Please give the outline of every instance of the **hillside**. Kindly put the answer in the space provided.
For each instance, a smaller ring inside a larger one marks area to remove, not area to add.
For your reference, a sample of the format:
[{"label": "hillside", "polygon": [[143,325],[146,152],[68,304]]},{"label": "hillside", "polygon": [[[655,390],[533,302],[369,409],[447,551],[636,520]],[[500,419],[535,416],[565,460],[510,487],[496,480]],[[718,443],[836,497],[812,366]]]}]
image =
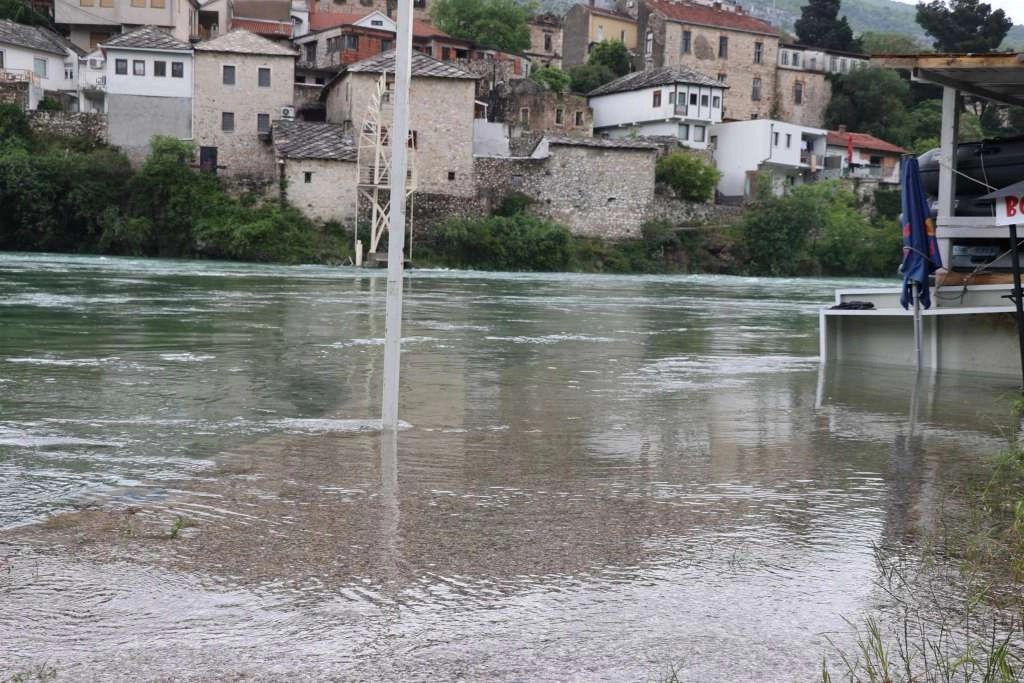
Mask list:
[{"label": "hillside", "polygon": [[[891,32],[909,35],[917,39],[924,49],[930,47],[930,41],[915,20],[915,6],[892,0],[843,0],[841,13],[847,16],[855,32],[859,34],[865,31]],[[791,32],[795,21],[800,15],[800,10],[807,0],[740,0],[751,13]],[[1013,27],[1004,42],[1003,47],[1024,49],[1024,25],[1017,24]],[[540,10],[563,14],[574,4],[574,0],[540,0]],[[615,3],[611,0],[598,0],[597,4],[609,7]],[[1019,21],[1024,17],[1014,17]]]}]

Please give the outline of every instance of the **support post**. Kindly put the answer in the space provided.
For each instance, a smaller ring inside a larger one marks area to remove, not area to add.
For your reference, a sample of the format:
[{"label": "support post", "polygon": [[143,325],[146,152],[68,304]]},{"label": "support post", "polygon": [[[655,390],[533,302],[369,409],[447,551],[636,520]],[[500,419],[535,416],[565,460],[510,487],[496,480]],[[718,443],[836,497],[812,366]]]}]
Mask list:
[{"label": "support post", "polygon": [[404,258],[407,169],[408,165],[409,105],[412,41],[412,0],[398,0],[396,9],[398,14],[395,65],[395,96],[391,143],[390,192],[387,283],[382,408],[382,429],[392,431],[398,428],[398,411]]},{"label": "support post", "polygon": [[1009,228],[1011,243],[1011,251],[1013,278],[1013,298],[1016,310],[1016,317],[1020,358],[1022,374],[1022,388],[1024,388],[1024,300],[1022,296],[1021,274],[1017,230],[1016,224],[1011,224]]},{"label": "support post", "polygon": [[953,88],[946,85],[943,89],[942,104],[942,126],[940,132],[940,152],[938,202],[938,222],[941,227],[945,219],[952,217],[954,213],[956,182],[955,172],[957,165],[958,131],[960,108],[960,92]]}]

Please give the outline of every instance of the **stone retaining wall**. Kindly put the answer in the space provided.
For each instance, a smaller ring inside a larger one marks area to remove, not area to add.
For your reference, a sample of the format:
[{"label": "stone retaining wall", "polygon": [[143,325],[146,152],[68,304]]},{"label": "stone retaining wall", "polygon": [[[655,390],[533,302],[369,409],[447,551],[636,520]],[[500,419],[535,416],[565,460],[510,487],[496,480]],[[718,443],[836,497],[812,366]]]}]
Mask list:
[{"label": "stone retaining wall", "polygon": [[108,139],[108,129],[106,116],[99,113],[28,111],[30,125],[33,131],[47,135],[61,137],[78,137],[88,139],[97,144],[106,143]]}]

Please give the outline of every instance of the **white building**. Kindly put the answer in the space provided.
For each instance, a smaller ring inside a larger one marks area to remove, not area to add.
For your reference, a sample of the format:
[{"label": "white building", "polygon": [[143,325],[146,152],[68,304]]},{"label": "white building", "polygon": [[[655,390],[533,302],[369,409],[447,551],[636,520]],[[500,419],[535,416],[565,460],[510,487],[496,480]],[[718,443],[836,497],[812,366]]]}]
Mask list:
[{"label": "white building", "polygon": [[853,70],[867,66],[870,59],[868,55],[856,53],[823,49],[792,43],[784,43],[779,46],[777,61],[778,67],[784,69],[828,73],[848,73]]},{"label": "white building", "polygon": [[698,149],[707,148],[709,141],[709,127],[722,121],[722,108],[726,85],[686,66],[676,65],[628,74],[596,89],[587,95],[593,113],[593,126],[595,135],[612,138],[619,138],[635,136],[676,136],[683,145]]},{"label": "white building", "polygon": [[811,128],[769,119],[757,119],[717,124],[710,128],[715,163],[722,176],[717,188],[720,195],[729,198],[748,198],[754,196],[758,174],[764,174],[771,182],[775,194],[782,194],[787,187],[803,184],[814,180],[818,171],[824,168],[828,132],[823,129]]},{"label": "white building", "polygon": [[78,64],[79,52],[67,41],[49,29],[24,25],[8,20],[0,20],[0,79],[25,83],[27,88],[26,108],[34,110],[46,95],[59,100],[69,109],[76,110],[78,105]]},{"label": "white building", "polygon": [[[155,135],[167,135],[182,139],[191,139],[193,72],[192,47],[158,28],[150,26],[139,28],[111,39],[101,45],[103,80],[98,89],[103,93],[103,111],[107,114],[110,143],[122,149],[134,163],[142,160],[148,152],[150,139]],[[87,78],[95,64],[87,59]]]},{"label": "white building", "polygon": [[100,44],[108,41],[118,34],[139,26],[157,26],[169,32],[177,39],[185,42],[198,35],[199,0],[53,0],[54,22],[68,33],[70,41],[83,50],[92,51]]}]

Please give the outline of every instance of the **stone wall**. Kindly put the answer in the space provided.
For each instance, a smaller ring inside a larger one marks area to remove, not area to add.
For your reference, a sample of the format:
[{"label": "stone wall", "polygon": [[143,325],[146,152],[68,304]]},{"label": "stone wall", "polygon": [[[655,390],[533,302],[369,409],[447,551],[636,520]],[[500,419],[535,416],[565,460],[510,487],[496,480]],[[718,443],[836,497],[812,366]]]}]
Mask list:
[{"label": "stone wall", "polygon": [[29,122],[33,131],[49,136],[64,137],[76,137],[88,139],[97,144],[108,142],[108,132],[107,119],[105,115],[97,113],[46,112],[33,111],[29,113]]},{"label": "stone wall", "polygon": [[[780,68],[777,72],[776,84],[777,118],[790,123],[813,127],[822,127],[824,123],[824,114],[832,95],[832,88],[824,73]],[[802,87],[802,104],[796,104],[795,98],[798,82]]]},{"label": "stone wall", "polygon": [[640,225],[646,220],[654,197],[655,150],[557,145],[551,145],[549,157],[541,159],[505,158],[477,158],[476,165],[478,196],[490,210],[510,194],[523,193],[535,201],[530,211],[565,224],[575,234],[615,240],[640,236]]},{"label": "stone wall", "polygon": [[590,28],[590,12],[584,5],[576,3],[572,6],[563,19],[562,60],[562,68],[566,70],[586,62],[588,55]]},{"label": "stone wall", "polygon": [[[546,66],[561,68],[562,64],[562,46],[563,36],[561,22],[557,16],[549,13],[537,16],[530,20],[529,25],[531,43],[530,50],[526,53],[535,67]],[[550,44],[550,49],[546,49],[547,44]]]},{"label": "stone wall", "polygon": [[285,194],[288,201],[311,219],[322,221],[336,221],[353,228],[356,218],[357,182],[357,166],[356,162],[312,159],[286,159],[284,164]]},{"label": "stone wall", "polygon": [[523,131],[542,131],[560,135],[593,137],[593,113],[584,96],[568,93],[559,93],[548,90],[528,79],[513,80],[508,86],[501,85],[492,90],[489,98],[488,121],[503,121],[514,126],[513,136]]},{"label": "stone wall", "polygon": [[486,200],[479,198],[456,197],[450,195],[418,192],[414,194],[413,205],[413,226],[414,242],[421,237],[429,235],[433,228],[451,218],[479,218],[487,215],[489,208]]},{"label": "stone wall", "polygon": [[726,226],[735,224],[742,218],[745,212],[744,207],[685,201],[671,196],[656,195],[648,213],[647,218],[655,220],[665,220],[669,222],[676,228],[681,228],[703,226]]},{"label": "stone wall", "polygon": [[30,83],[26,80],[0,80],[0,104],[15,104],[23,110],[28,110],[30,101]]}]

